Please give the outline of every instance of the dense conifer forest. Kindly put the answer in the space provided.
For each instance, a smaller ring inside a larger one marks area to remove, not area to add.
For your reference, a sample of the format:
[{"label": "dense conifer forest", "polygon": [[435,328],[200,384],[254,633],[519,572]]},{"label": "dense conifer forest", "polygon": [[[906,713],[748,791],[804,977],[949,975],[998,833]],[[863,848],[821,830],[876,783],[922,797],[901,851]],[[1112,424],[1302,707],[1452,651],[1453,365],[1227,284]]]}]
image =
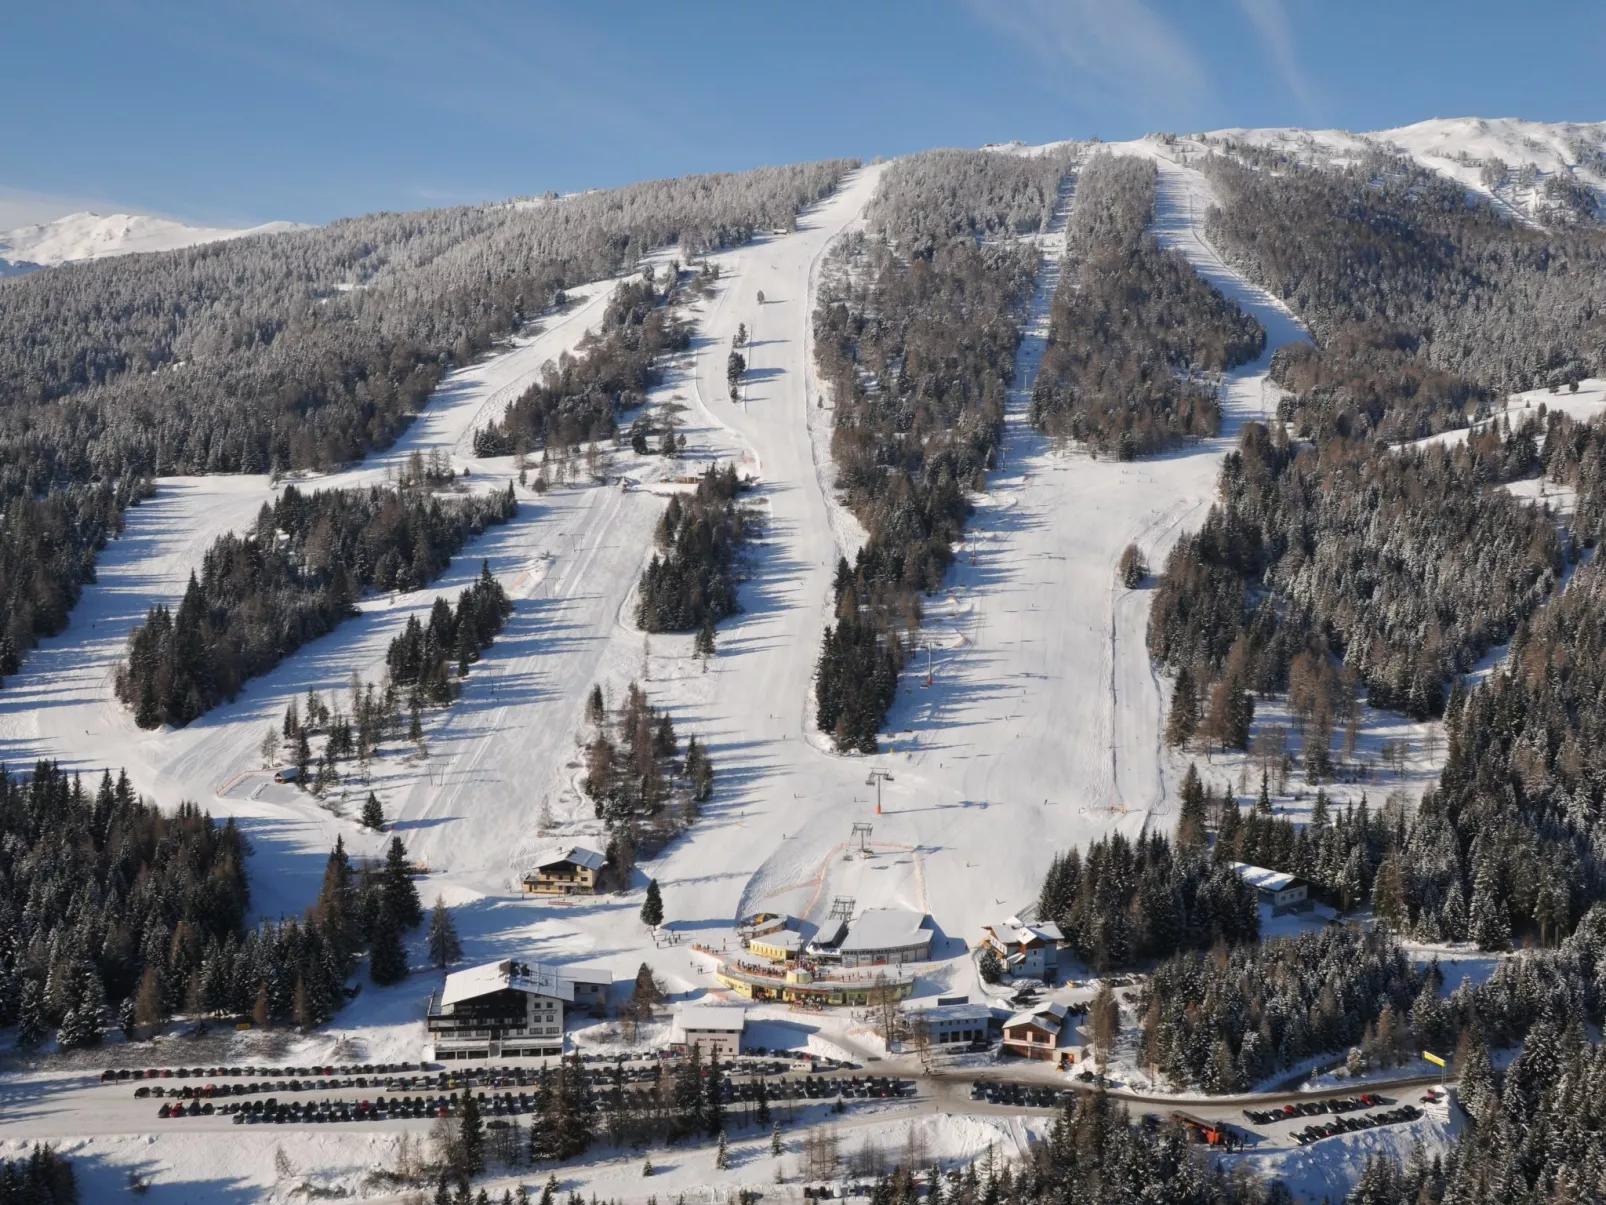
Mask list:
[{"label": "dense conifer forest", "polygon": [[126,776],[105,774],[93,791],[49,763],[39,763],[27,779],[0,772],[0,1025],[16,1025],[19,1045],[31,1049],[52,1034],[63,1049],[94,1045],[112,1025],[131,1037],[148,1036],[174,1014],[240,1016],[265,1024],[284,1020],[307,1026],[329,1019],[346,999],[346,981],[361,953],[370,951],[375,982],[393,982],[407,973],[402,937],[422,916],[403,844],[396,837],[382,866],[355,868],[339,843],[330,857],[319,897],[305,918],[248,929],[247,844],[231,820],[219,825],[189,802],[168,813],[134,792]]},{"label": "dense conifer forest", "polygon": [[391,444],[432,392],[447,366],[463,364],[561,299],[566,288],[626,271],[647,251],[673,243],[688,257],[748,239],[756,230],[792,227],[797,210],[829,194],[853,162],[837,161],[654,182],[573,197],[349,219],[319,229],[215,243],[173,252],[103,259],[0,280],[0,634],[0,675],[42,635],[60,630],[106,538],[119,530],[121,507],[150,492],[150,478],[186,473],[257,472],[329,469]]},{"label": "dense conifer forest", "polygon": [[825,632],[817,683],[817,723],[843,749],[871,750],[896,688],[907,633],[919,624],[922,594],[940,585],[970,509],[965,491],[982,488],[1002,434],[1005,392],[1013,377],[1019,318],[1028,301],[1039,254],[1028,244],[979,238],[1030,219],[1040,226],[1070,159],[1056,156],[1024,168],[1016,157],[983,152],[946,152],[899,161],[889,169],[867,216],[878,237],[847,240],[838,255],[834,282],[823,287],[814,319],[816,363],[835,409],[832,448],[838,493],[869,533],[853,564],[843,561],[836,576],[836,622]]},{"label": "dense conifer forest", "polygon": [[543,449],[550,455],[617,438],[619,413],[641,406],[656,376],[657,360],[663,352],[683,350],[690,344],[690,326],[671,308],[678,288],[678,270],[672,266],[664,270],[665,282],[661,287],[650,272],[617,287],[598,330],[589,334],[574,356],[566,355],[507,408],[505,416],[474,433],[474,452],[480,456],[505,455]]},{"label": "dense conifer forest", "polygon": [[1345,927],[1237,947],[1221,956],[1199,952],[1181,953],[1159,964],[1147,980],[1137,1005],[1143,1018],[1140,1039],[1144,1063],[1156,1065],[1174,1084],[1222,1093],[1250,1090],[1278,1070],[1293,1067],[1313,1054],[1342,1051],[1361,1042],[1386,1013],[1384,1043],[1372,1042],[1382,1066],[1391,1064],[1409,1047],[1405,1021],[1419,996],[1428,1010],[1436,1008],[1437,982],[1429,984],[1387,931]]},{"label": "dense conifer forest", "polygon": [[[1606,1192],[1606,1149],[1599,1140],[1606,1121],[1606,1048],[1589,1033],[1602,1019],[1601,973],[1606,967],[1606,907],[1597,906],[1560,949],[1501,963],[1488,983],[1471,992],[1458,988],[1447,1003],[1465,1019],[1454,1057],[1461,1076],[1458,1098],[1471,1121],[1444,1159],[1369,1160],[1348,1200],[1351,1205],[1494,1205],[1515,1200],[1578,1202],[1600,1199]],[[1520,1041],[1523,1047],[1502,1073],[1494,1071],[1488,1050]]]},{"label": "dense conifer forest", "polygon": [[263,674],[305,643],[327,633],[353,613],[355,602],[368,590],[412,590],[427,584],[445,569],[452,554],[489,525],[506,521],[517,510],[511,485],[505,494],[450,496],[376,486],[367,489],[302,492],[288,485],[272,505],[264,503],[252,532],[223,534],[205,555],[199,575],[193,575],[176,612],[158,604],[130,634],[127,660],[119,667],[115,689],[142,727],[183,726],[222,702],[232,700],[249,678]]},{"label": "dense conifer forest", "polygon": [[[103,776],[97,787],[88,788],[50,763],[38,763],[29,778],[0,771],[0,1026],[18,1024],[18,1042],[29,1047],[55,1032],[64,1046],[92,1044],[107,1024],[108,1006],[136,995],[147,967],[167,968],[241,932],[248,903],[245,841],[231,821],[220,826],[190,803],[167,815],[134,792],[125,774]],[[162,981],[164,998],[174,1008],[183,1000],[183,974]]]},{"label": "dense conifer forest", "polygon": [[1261,925],[1256,891],[1228,867],[1213,863],[1199,846],[1178,849],[1163,833],[1147,832],[1134,841],[1117,833],[1091,844],[1084,854],[1076,848],[1054,858],[1039,893],[1036,917],[1057,923],[1070,951],[1097,973],[1129,968],[1185,950],[1208,949],[1222,942],[1232,945],[1258,940]]},{"label": "dense conifer forest", "polygon": [[708,467],[691,494],[674,494],[660,519],[655,534],[656,550],[644,572],[637,591],[636,624],[648,632],[708,631],[739,609],[736,591],[741,547],[757,520],[753,514],[736,503],[744,486],[733,465]]},{"label": "dense conifer forest", "polygon": [[[1323,680],[1319,689],[1335,697],[1363,685],[1371,704],[1423,718],[1442,712],[1449,676],[1467,671],[1490,648],[1510,638],[1517,621],[1548,597],[1567,564],[1567,550],[1549,515],[1503,491],[1486,487],[1491,473],[1478,449],[1464,445],[1393,451],[1335,438],[1316,449],[1290,441],[1283,427],[1248,423],[1221,471],[1220,496],[1201,529],[1180,541],[1169,554],[1149,617],[1150,653],[1173,668],[1187,667],[1195,688],[1221,680],[1228,695],[1284,693],[1296,677]],[[1242,744],[1219,729],[1205,735],[1224,744]],[[1330,733],[1337,704],[1323,704]]]},{"label": "dense conifer forest", "polygon": [[23,1158],[0,1160],[0,1205],[77,1205],[81,1199],[71,1161],[51,1147],[37,1145]]},{"label": "dense conifer forest", "polygon": [[1205,165],[1222,204],[1208,215],[1207,230],[1214,244],[1302,317],[1317,340],[1315,348],[1294,346],[1280,353],[1272,375],[1295,393],[1285,412],[1301,438],[1350,437],[1398,441],[1461,425],[1495,394],[1596,376],[1606,362],[1606,344],[1597,317],[1606,307],[1606,231],[1595,225],[1565,225],[1545,230],[1522,224],[1458,184],[1400,158],[1376,155],[1343,170],[1312,168],[1271,152],[1236,145]]},{"label": "dense conifer forest", "polygon": [[14,466],[0,465],[0,497],[5,500],[0,522],[0,656],[0,681],[20,668],[22,658],[41,637],[61,632],[85,585],[95,581],[95,560],[107,540],[122,533],[124,508],[150,496],[153,486],[148,478],[123,477],[114,482],[73,482],[40,496],[33,494],[25,474],[18,475]]},{"label": "dense conifer forest", "polygon": [[490,575],[488,562],[482,562],[480,579],[459,594],[455,607],[444,598],[436,598],[427,623],[421,623],[416,616],[410,616],[403,632],[393,639],[385,656],[391,684],[408,690],[410,708],[427,701],[439,705],[450,703],[457,693],[456,681],[468,676],[469,668],[492,643],[514,608],[499,582]]},{"label": "dense conifer forest", "polygon": [[1156,451],[1180,440],[1216,434],[1220,417],[1213,376],[1257,358],[1265,346],[1265,330],[1198,275],[1180,252],[1163,248],[1149,230],[1156,200],[1157,171],[1148,160],[1097,153],[1082,168],[1067,226],[1065,265],[1053,302],[1048,339],[1031,400],[1031,420],[1048,435],[1085,442],[1097,452],[1129,459]]}]

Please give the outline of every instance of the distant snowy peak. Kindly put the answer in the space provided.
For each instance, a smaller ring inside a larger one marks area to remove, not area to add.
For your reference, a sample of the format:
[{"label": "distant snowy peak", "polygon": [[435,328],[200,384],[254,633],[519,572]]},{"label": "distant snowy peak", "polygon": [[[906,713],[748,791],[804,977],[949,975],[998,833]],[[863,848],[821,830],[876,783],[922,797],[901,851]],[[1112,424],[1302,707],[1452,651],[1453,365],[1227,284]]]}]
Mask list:
[{"label": "distant snowy peak", "polygon": [[176,221],[143,215],[116,214],[107,216],[84,212],[71,214],[44,224],[25,226],[0,234],[0,275],[36,267],[49,267],[64,263],[135,253],[158,252],[247,236],[303,229],[297,223],[273,222],[250,228],[240,229],[197,227]]},{"label": "distant snowy peak", "polygon": [[1267,129],[1233,129],[1216,131],[1211,137],[1235,140],[1276,149],[1306,160],[1351,161],[1373,149],[1407,155],[1420,165],[1494,200],[1527,221],[1549,224],[1606,219],[1606,123],[1541,123],[1512,118],[1433,119],[1394,129],[1358,134],[1335,130]]}]

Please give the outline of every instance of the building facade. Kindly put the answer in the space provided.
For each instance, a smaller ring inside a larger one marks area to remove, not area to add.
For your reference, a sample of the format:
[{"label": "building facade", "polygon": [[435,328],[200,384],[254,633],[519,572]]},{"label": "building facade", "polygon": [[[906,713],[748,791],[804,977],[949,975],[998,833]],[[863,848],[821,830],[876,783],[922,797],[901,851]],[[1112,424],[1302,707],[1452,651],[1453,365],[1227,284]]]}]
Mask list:
[{"label": "building facade", "polygon": [[1051,980],[1057,972],[1059,950],[1064,939],[1059,927],[1052,923],[1026,924],[1019,917],[1011,916],[1002,922],[985,927],[983,940],[999,957],[1008,972],[1015,975]]},{"label": "building facade", "polygon": [[581,846],[572,846],[543,858],[524,878],[524,888],[527,893],[539,895],[554,895],[593,894],[597,891],[599,875],[606,862],[604,854]]},{"label": "building facade", "polygon": [[701,1058],[706,1059],[716,1053],[721,1060],[728,1061],[740,1054],[742,1037],[745,1027],[745,1010],[741,1008],[705,1005],[687,1005],[677,1011],[674,1027],[674,1041],[685,1046],[688,1052],[696,1048]]},{"label": "building facade", "polygon": [[568,1013],[577,1006],[598,1015],[605,1009],[613,975],[607,969],[580,965],[560,966],[504,960],[449,973],[441,989],[431,995],[425,1014],[432,1059],[441,1060],[562,1056],[564,1049],[564,1031]]},{"label": "building facade", "polygon": [[865,909],[850,925],[837,950],[844,967],[894,966],[929,960],[933,934],[926,914],[898,908]]},{"label": "building facade", "polygon": [[565,1006],[573,1002],[573,986],[559,978],[555,969],[541,964],[507,960],[449,973],[441,989],[431,996],[425,1016],[433,1059],[442,1060],[553,1056],[563,1054]]},{"label": "building facade", "polygon": [[1029,1011],[1016,1014],[1003,1023],[1002,1050],[1006,1053],[1037,1060],[1052,1061],[1059,1058],[1068,1027],[1068,1010],[1064,1004],[1050,1003]]},{"label": "building facade", "polygon": [[1269,908],[1273,916],[1309,910],[1313,905],[1309,897],[1308,884],[1290,874],[1248,864],[1235,862],[1229,864],[1239,876],[1256,889],[1261,904]]},{"label": "building facade", "polygon": [[994,1019],[991,1009],[987,1005],[968,1004],[942,1005],[910,1012],[908,1018],[911,1028],[917,1031],[923,1029],[927,1039],[934,1047],[990,1041]]}]

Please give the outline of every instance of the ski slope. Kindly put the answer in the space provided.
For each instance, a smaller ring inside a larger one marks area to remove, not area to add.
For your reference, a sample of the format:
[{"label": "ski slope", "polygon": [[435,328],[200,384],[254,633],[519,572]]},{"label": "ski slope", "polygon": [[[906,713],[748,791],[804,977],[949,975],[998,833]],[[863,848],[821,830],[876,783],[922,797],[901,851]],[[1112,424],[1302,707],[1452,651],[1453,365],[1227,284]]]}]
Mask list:
[{"label": "ski slope", "polygon": [[[41,651],[0,699],[0,741],[10,762],[46,755],[87,770],[127,764],[138,785],[168,801],[189,797],[244,824],[258,851],[252,875],[259,914],[296,913],[310,898],[336,835],[357,853],[378,853],[383,838],[356,829],[357,802],[374,788],[410,850],[433,870],[425,891],[461,903],[468,957],[600,958],[626,976],[646,957],[682,992],[707,981],[687,943],[727,941],[736,917],[763,906],[819,922],[837,897],[931,912],[939,961],[961,955],[981,926],[1029,901],[1053,851],[1165,816],[1167,764],[1158,742],[1164,697],[1145,650],[1148,593],[1116,588],[1115,558],[1134,539],[1155,564],[1212,498],[1218,462],[1244,419],[1262,415],[1271,398],[1264,376],[1272,349],[1303,334],[1285,311],[1223,264],[1197,229],[1210,200],[1204,177],[1146,141],[1115,148],[1156,158],[1161,173],[1156,232],[1269,327],[1268,354],[1226,380],[1222,436],[1153,460],[1124,464],[1048,447],[1024,416],[1063,248],[1064,205],[1049,234],[1008,417],[1005,453],[946,591],[928,606],[933,683],[909,672],[878,756],[838,756],[813,728],[812,676],[840,549],[824,449],[830,421],[812,372],[809,320],[829,247],[860,223],[882,169],[864,168],[785,236],[766,236],[715,257],[722,277],[712,298],[693,307],[698,339],[652,399],[678,404],[697,462],[736,460],[761,483],[751,497],[767,516],[737,617],[720,628],[717,655],[705,671],[686,636],[645,637],[633,626],[630,601],[662,503],[650,490],[559,486],[466,548],[431,589],[364,601],[363,614],[248,685],[241,697],[180,731],[140,733],[109,691],[126,625],[156,598],[177,599],[188,571],[217,532],[246,523],[267,492],[261,479],[206,479],[186,509],[140,508],[64,635]],[[575,786],[583,698],[596,681],[615,699],[631,679],[709,747],[720,777],[715,799],[693,830],[641,870],[659,880],[677,945],[657,945],[634,921],[636,895],[560,904],[521,901],[516,882],[538,847],[561,840],[601,841],[600,828]],[[351,672],[377,679],[390,638],[439,594],[455,595],[485,558],[511,591],[516,613],[453,707],[427,716],[427,759],[396,749],[326,802],[272,782],[257,750],[265,730],[309,687],[341,700]],[[415,451],[444,450],[479,489],[505,488],[511,462],[474,460],[469,434],[596,320],[609,289],[585,290],[535,337],[450,376],[398,446],[351,471],[307,483],[330,487],[383,479]],[[416,1010],[427,975],[344,1012],[327,1037],[363,1031],[377,1048],[417,1043]],[[750,331],[749,369],[740,403],[727,398],[724,357],[739,323]],[[853,821],[873,822],[875,858],[842,859]],[[934,969],[922,991],[973,983],[964,960]],[[672,467],[621,452],[614,467],[646,481]],[[890,772],[879,817],[865,776],[872,767]],[[64,690],[56,669],[90,651]],[[204,495],[227,484],[232,510]],[[162,549],[154,563],[138,541]]]},{"label": "ski slope", "polygon": [[[713,294],[689,307],[697,329],[691,353],[670,363],[649,404],[677,406],[691,449],[683,465],[617,450],[611,471],[647,488],[588,484],[520,492],[519,516],[468,545],[432,588],[364,600],[361,613],[183,731],[139,732],[109,687],[128,627],[155,601],[177,601],[188,573],[217,534],[247,524],[271,491],[265,478],[166,479],[108,550],[67,631],[43,644],[0,695],[0,756],[13,765],[48,756],[88,772],[126,764],[139,787],[170,804],[187,797],[242,824],[257,851],[251,868],[254,911],[266,918],[297,913],[314,897],[328,850],[339,836],[355,854],[377,854],[389,839],[357,828],[357,805],[371,787],[427,876],[419,890],[454,905],[468,963],[508,957],[602,962],[624,979],[648,962],[681,1000],[706,991],[709,963],[690,946],[733,943],[736,918],[761,908],[822,922],[836,898],[929,911],[938,933],[919,993],[981,992],[968,955],[981,927],[1030,902],[1053,853],[1112,831],[1171,824],[1177,761],[1160,742],[1166,690],[1147,657],[1148,589],[1124,590],[1114,572],[1122,548],[1135,541],[1155,568],[1214,499],[1219,464],[1243,424],[1275,409],[1271,353],[1306,334],[1288,310],[1227,265],[1203,237],[1203,218],[1214,199],[1197,163],[1205,144],[1143,140],[1106,149],[1153,160],[1160,174],[1154,233],[1268,329],[1266,353],[1223,379],[1220,436],[1127,464],[1049,444],[1027,422],[1027,404],[1045,343],[1073,191],[1067,189],[1048,232],[1006,414],[1005,447],[944,590],[928,601],[922,649],[911,661],[876,756],[837,755],[813,726],[812,681],[837,558],[860,534],[831,491],[829,400],[814,376],[810,321],[831,247],[861,225],[883,169],[864,167],[785,235],[764,236],[712,257],[722,273]],[[427,757],[392,747],[371,774],[323,802],[273,781],[257,750],[265,729],[311,687],[345,704],[350,674],[378,679],[388,643],[404,623],[476,576],[482,557],[510,591],[516,611],[452,707],[426,714]],[[632,679],[710,749],[718,775],[715,798],[686,835],[640,867],[634,891],[594,899],[528,900],[517,883],[539,848],[567,841],[602,843],[601,826],[578,790],[580,717],[593,682],[615,700]],[[671,477],[724,459],[757,480],[749,499],[764,515],[737,615],[720,627],[710,663],[693,656],[691,636],[644,636],[633,624],[631,599]],[[474,458],[471,435],[596,324],[615,282],[598,282],[507,349],[450,374],[396,446],[349,471],[308,480],[308,488],[367,484],[391,477],[413,453],[444,452],[472,489],[504,489],[515,472],[510,458]],[[315,1035],[239,1035],[236,1060],[319,1061],[336,1047],[365,1060],[417,1059],[422,1003],[439,978],[421,969],[397,986],[363,993]],[[112,1164],[158,1162],[185,1179],[205,1178],[201,1154],[175,1131],[141,1146],[101,1135],[83,1150]],[[293,1158],[355,1168],[380,1156],[378,1139],[284,1133]],[[808,1040],[861,1057],[875,1049],[861,1021],[836,1013],[808,1019]],[[741,399],[727,396],[725,357],[740,323],[751,335]],[[263,1186],[270,1149],[258,1143],[228,1165],[235,1184]],[[655,937],[637,919],[647,877],[659,881],[669,921]],[[679,1162],[673,1183],[706,1184],[708,1151]],[[872,823],[871,857],[845,857],[854,822]],[[598,1173],[622,1196],[640,1172],[632,1162]],[[773,1027],[798,1022],[773,1005],[752,1011]],[[879,815],[869,771],[887,771]]]}]

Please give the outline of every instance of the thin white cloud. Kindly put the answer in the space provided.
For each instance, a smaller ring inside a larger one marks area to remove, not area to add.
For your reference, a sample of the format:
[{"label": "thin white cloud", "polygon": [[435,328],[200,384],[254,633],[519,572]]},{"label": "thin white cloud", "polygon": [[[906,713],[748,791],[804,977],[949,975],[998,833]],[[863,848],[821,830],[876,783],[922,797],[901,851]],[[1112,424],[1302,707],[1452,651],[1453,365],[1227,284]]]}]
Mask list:
[{"label": "thin white cloud", "polygon": [[1313,114],[1319,109],[1314,92],[1299,60],[1291,22],[1283,0],[1238,0],[1239,7],[1254,28],[1271,62],[1285,85],[1306,111],[1307,115]]},{"label": "thin white cloud", "polygon": [[1120,101],[1138,117],[1173,119],[1186,109],[1209,101],[1211,89],[1202,63],[1171,23],[1142,0],[968,0],[971,11],[1021,42],[1030,51],[1053,64],[1071,67],[1077,75],[1061,82],[1071,91]]}]

